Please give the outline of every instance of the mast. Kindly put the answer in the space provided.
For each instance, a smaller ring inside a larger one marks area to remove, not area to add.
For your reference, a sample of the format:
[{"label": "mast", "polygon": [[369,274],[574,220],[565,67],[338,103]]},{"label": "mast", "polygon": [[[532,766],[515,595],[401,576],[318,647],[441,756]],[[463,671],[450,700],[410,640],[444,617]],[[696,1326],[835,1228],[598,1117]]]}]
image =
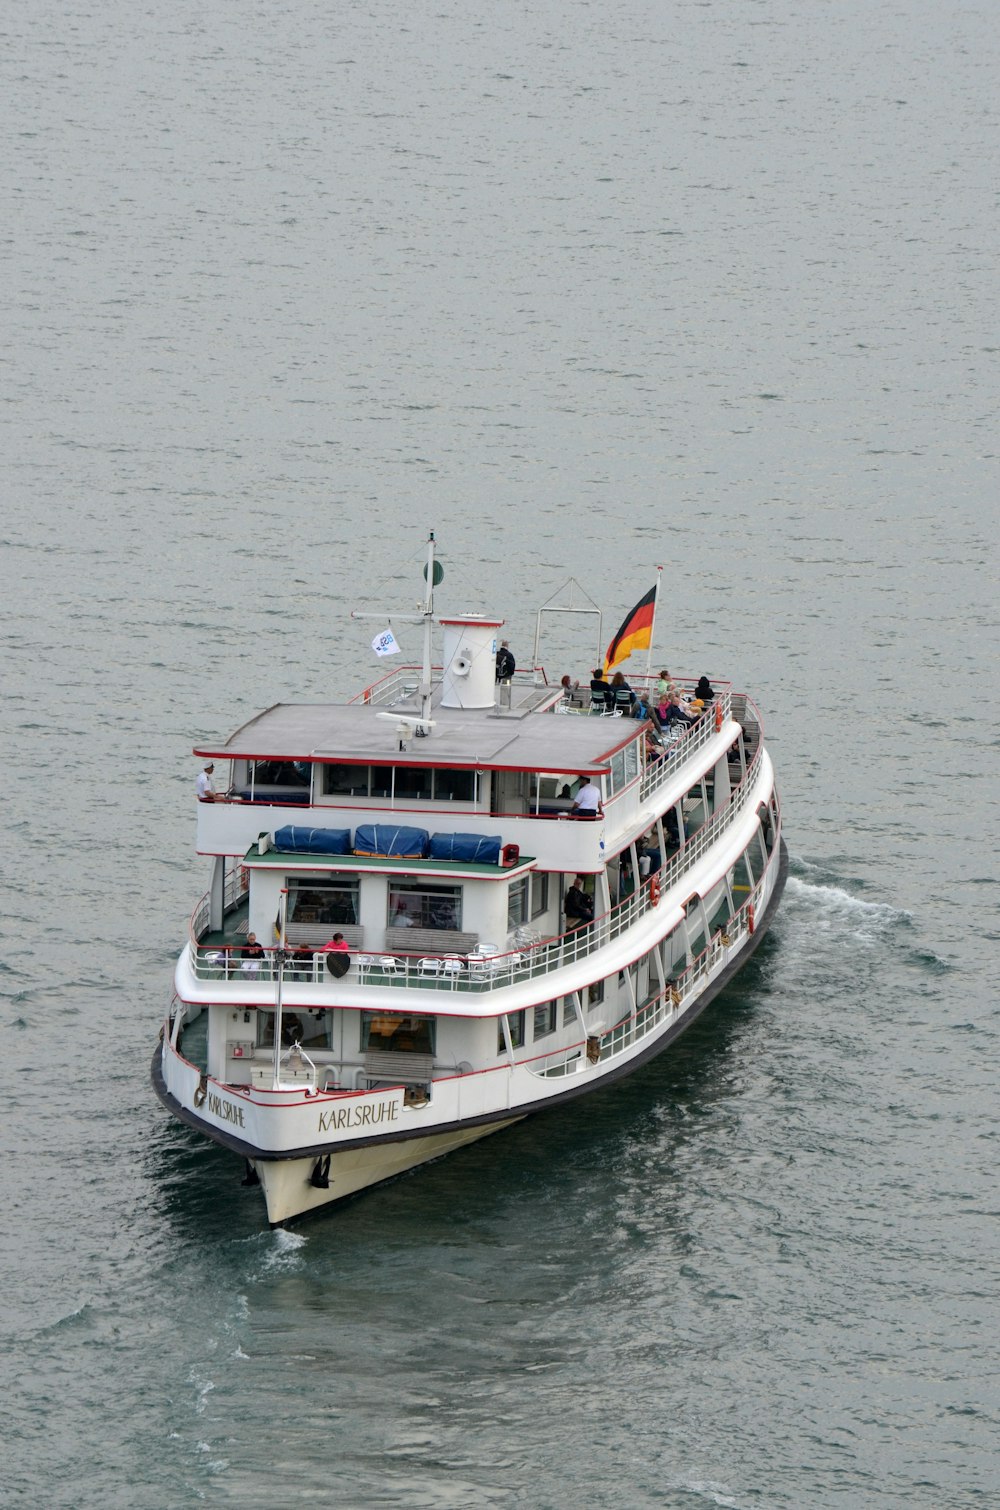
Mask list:
[{"label": "mast", "polygon": [[273,1080],[274,1089],[278,1088],[280,1080],[280,1061],[281,1049],[283,974],[286,955],[287,887],[281,893],[279,908],[279,948],[275,951],[276,977],[274,1028]]},{"label": "mast", "polygon": [[422,671],[420,688],[421,704],[421,717],[425,722],[429,720],[431,709],[431,635],[433,612],[433,598],[435,578],[434,531],[429,531],[427,564],[425,569],[426,585],[423,614],[423,642]]},{"label": "mast", "polygon": [[650,640],[647,651],[645,674],[647,689],[651,671],[651,664],[653,640],[655,632],[656,614],[658,603],[663,566],[658,564],[655,588],[652,620],[650,628]]}]

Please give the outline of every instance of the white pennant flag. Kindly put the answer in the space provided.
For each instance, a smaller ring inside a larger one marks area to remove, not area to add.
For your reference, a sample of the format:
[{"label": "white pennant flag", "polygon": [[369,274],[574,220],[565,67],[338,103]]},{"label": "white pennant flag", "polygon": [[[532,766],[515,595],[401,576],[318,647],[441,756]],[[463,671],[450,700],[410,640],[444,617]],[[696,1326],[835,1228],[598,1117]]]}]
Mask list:
[{"label": "white pennant flag", "polygon": [[387,629],[376,636],[372,642],[372,649],[379,657],[400,653],[400,648],[391,629]]}]

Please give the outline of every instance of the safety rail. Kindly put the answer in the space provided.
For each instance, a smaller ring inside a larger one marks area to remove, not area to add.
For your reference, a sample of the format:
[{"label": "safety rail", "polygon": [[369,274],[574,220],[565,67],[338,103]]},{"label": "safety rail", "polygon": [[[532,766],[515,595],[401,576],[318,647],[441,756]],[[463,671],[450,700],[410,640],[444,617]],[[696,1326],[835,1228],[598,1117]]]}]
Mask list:
[{"label": "safety rail", "polygon": [[[386,705],[390,706],[417,696],[422,678],[422,668],[417,665],[396,667],[384,677],[366,687],[348,702],[381,706]],[[548,686],[547,676],[542,666],[532,668],[519,668],[513,679],[515,684],[521,686]],[[443,667],[435,664],[431,669],[431,686],[439,685],[443,676]]]},{"label": "safety rail", "polygon": [[[633,893],[587,925],[537,943],[525,942],[509,952],[484,955],[372,953],[352,954],[349,971],[339,984],[372,984],[410,988],[478,991],[495,990],[586,958],[623,933],[654,907],[648,877]],[[204,896],[192,915],[189,951],[193,972],[199,980],[242,980],[246,985],[272,983],[277,975],[272,949],[262,958],[245,958],[242,944],[202,948],[195,941],[208,922],[208,898]],[[711,848],[724,828],[736,820],[751,799],[754,787],[753,776],[761,754],[759,746],[742,783],[693,836],[654,873],[661,892],[672,885]],[[288,952],[283,975],[287,982],[328,982],[325,951]]]}]

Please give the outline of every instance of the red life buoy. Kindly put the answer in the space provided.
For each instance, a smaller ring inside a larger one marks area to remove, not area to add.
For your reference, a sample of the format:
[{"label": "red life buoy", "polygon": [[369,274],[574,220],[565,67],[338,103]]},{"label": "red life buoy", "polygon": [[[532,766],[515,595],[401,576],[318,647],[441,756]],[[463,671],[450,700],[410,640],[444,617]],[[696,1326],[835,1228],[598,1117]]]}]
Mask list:
[{"label": "red life buoy", "polygon": [[751,902],[747,904],[747,922],[748,932],[752,935],[755,930],[755,919],[753,903]]},{"label": "red life buoy", "polygon": [[660,883],[658,875],[655,874],[649,878],[648,886],[650,905],[657,906],[660,899]]},{"label": "red life buoy", "polygon": [[716,731],[722,730],[723,716],[721,703],[717,701],[715,707],[715,727]]}]

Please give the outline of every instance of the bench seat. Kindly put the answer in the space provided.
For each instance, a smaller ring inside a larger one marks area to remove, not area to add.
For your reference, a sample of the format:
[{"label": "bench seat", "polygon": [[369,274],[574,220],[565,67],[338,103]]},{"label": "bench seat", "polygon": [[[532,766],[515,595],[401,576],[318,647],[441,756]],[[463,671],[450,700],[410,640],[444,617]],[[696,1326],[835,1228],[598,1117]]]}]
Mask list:
[{"label": "bench seat", "polygon": [[338,931],[342,934],[349,950],[360,950],[363,946],[363,927],[359,925],[320,923],[303,923],[289,922],[286,927],[286,937],[289,944],[296,947],[309,947],[319,951]]},{"label": "bench seat", "polygon": [[417,927],[388,927],[385,932],[385,952],[394,954],[421,955],[467,955],[475,950],[479,942],[479,934],[445,929],[429,929]]}]

